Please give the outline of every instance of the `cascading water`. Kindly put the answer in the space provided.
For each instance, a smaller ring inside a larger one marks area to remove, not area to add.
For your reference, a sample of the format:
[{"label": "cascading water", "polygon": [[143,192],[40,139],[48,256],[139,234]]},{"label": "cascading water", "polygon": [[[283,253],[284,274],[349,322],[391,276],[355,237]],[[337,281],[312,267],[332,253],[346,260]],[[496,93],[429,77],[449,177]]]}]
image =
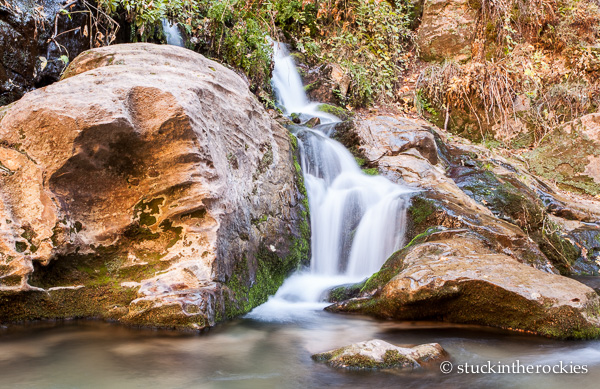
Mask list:
[{"label": "cascading water", "polygon": [[176,23],[172,24],[166,19],[162,19],[161,22],[163,29],[167,42],[167,44],[172,45],[183,47],[184,46],[183,39],[179,30]]},{"label": "cascading water", "polygon": [[340,119],[318,110],[319,103],[310,102],[305,94],[301,80],[292,58],[283,44],[274,42],[274,58],[273,85],[278,101],[286,114],[296,113],[303,119],[319,117],[322,124],[312,129],[302,126],[294,126],[293,131],[298,140],[302,167],[310,206],[312,237],[312,254],[310,270],[293,275],[268,302],[252,311],[248,316],[260,319],[286,321],[328,305],[321,301],[324,291],[336,285],[360,281],[378,271],[388,257],[403,245],[407,198],[414,190],[393,183],[383,177],[367,175],[361,171],[354,158],[345,147],[328,136]]}]

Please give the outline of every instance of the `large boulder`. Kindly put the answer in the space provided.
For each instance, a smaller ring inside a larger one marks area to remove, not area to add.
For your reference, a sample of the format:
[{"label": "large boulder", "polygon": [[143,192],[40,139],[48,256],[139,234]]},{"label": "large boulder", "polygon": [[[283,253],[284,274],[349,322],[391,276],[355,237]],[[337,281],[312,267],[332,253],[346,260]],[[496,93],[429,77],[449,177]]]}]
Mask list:
[{"label": "large boulder", "polygon": [[69,67],[62,82],[30,92],[0,115],[0,322],[80,316],[108,317],[130,324],[200,329],[249,310],[274,293],[286,275],[308,258],[309,243],[308,210],[301,173],[295,167],[295,141],[282,126],[271,119],[240,77],[230,70],[191,51],[179,47],[129,43],[84,52]]},{"label": "large boulder", "polygon": [[468,61],[471,57],[472,45],[475,33],[478,11],[471,5],[476,2],[469,0],[424,0],[421,22],[417,34],[417,43],[419,47],[420,57],[426,61],[436,61],[453,60],[459,62]]},{"label": "large boulder", "polygon": [[18,99],[26,92],[34,88],[47,85],[58,80],[67,63],[83,51],[90,48],[90,37],[91,31],[87,30],[89,22],[86,8],[76,2],[71,2],[68,10],[72,14],[67,14],[67,10],[61,12],[65,3],[63,0],[6,0],[0,4],[0,105],[5,105]]},{"label": "large boulder", "polygon": [[523,331],[556,338],[597,338],[600,334],[600,299],[594,290],[574,280],[557,275],[543,272],[518,262],[504,254],[490,249],[478,235],[464,230],[447,230],[429,235],[424,241],[416,242],[390,257],[382,269],[368,280],[361,290],[361,296],[327,307],[329,311],[369,314],[381,318],[391,318],[401,320],[443,320],[458,323],[478,324]]},{"label": "large boulder", "polygon": [[491,151],[455,137],[451,140],[440,130],[424,122],[403,118],[358,116],[352,126],[338,126],[338,137],[376,166],[379,173],[394,181],[421,189],[412,199],[408,211],[407,246],[390,258],[379,272],[363,283],[335,288],[330,294],[330,301],[337,303],[328,310],[339,312],[353,312],[400,320],[435,319],[515,329],[560,338],[596,337],[600,335],[598,314],[599,300],[594,290],[576,281],[556,274],[598,274],[597,245],[593,242],[600,232],[600,203],[561,191],[531,174],[522,162],[495,154]]},{"label": "large boulder", "polygon": [[489,209],[485,201],[481,201],[460,187],[460,181],[455,181],[450,174],[456,166],[472,165],[483,171],[487,172],[480,162],[471,160],[477,155],[471,149],[452,144],[443,139],[441,133],[427,123],[410,119],[378,116],[358,118],[352,127],[342,126],[344,133],[339,139],[353,140],[359,144],[353,147],[377,166],[380,173],[393,181],[418,188],[423,190],[413,197],[409,211],[409,222],[407,240],[425,232],[431,227],[454,228],[464,228],[477,232],[487,239],[489,244],[522,262],[548,272],[558,272],[527,234],[518,226],[500,218]]}]

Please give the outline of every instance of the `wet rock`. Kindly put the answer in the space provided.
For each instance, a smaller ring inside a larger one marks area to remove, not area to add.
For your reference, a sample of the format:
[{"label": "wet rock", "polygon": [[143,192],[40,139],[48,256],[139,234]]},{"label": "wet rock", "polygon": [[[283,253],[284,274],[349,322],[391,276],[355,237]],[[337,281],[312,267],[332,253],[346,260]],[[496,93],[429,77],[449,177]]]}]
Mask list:
[{"label": "wet rock", "polygon": [[[92,316],[109,318],[129,324],[199,329],[250,310],[276,291],[286,275],[308,257],[310,231],[307,220],[307,206],[300,174],[294,169],[295,143],[285,128],[270,118],[239,76],[219,64],[184,48],[147,44],[114,45],[85,52],[70,64],[63,81],[29,93],[0,114],[0,305],[0,322],[49,318]],[[55,290],[50,288],[77,285],[84,288]]]},{"label": "wet rock", "polygon": [[578,274],[591,276],[592,275],[596,276],[600,275],[600,223],[593,224],[583,224],[568,232],[568,239],[574,243],[579,249],[580,256],[577,259],[573,265],[573,274]]},{"label": "wet rock", "polygon": [[399,347],[381,340],[375,339],[369,341],[352,344],[348,346],[333,350],[312,355],[312,359],[316,361],[323,362],[333,367],[359,370],[368,369],[408,368],[413,369],[422,367],[423,364],[432,363],[443,359],[448,355],[445,351],[439,344],[435,343],[425,344],[412,347]]},{"label": "wet rock", "polygon": [[544,272],[520,263],[508,256],[492,249],[476,234],[463,230],[448,230],[430,234],[423,243],[415,243],[392,255],[380,271],[372,276],[363,287],[361,296],[331,306],[326,309],[333,312],[352,312],[400,320],[426,320],[433,319],[459,323],[477,324],[529,332],[555,338],[597,338],[600,334],[600,298],[592,289],[572,279]]},{"label": "wet rock", "polygon": [[395,156],[410,149],[415,149],[434,166],[438,161],[438,152],[434,136],[431,131],[423,124],[407,118],[397,118],[386,116],[377,116],[375,117],[369,117],[356,122],[356,131],[362,142],[365,156],[372,161],[378,160],[385,156]]},{"label": "wet rock", "polygon": [[477,19],[477,11],[471,5],[469,0],[424,0],[421,22],[417,34],[417,42],[419,46],[421,58],[427,61],[437,61],[452,60],[462,62],[471,59],[471,53]]},{"label": "wet rock", "polygon": [[310,100],[324,102],[322,103],[337,104],[343,102],[349,91],[351,79],[338,64],[333,63],[315,66],[312,67],[303,63],[303,58],[297,55],[296,58],[298,60],[306,93]]},{"label": "wet rock", "polygon": [[[497,156],[487,156],[481,151],[473,158],[460,147],[454,147],[454,153],[461,163],[455,160],[447,170],[447,173],[466,194],[492,211],[495,216],[521,228],[531,240],[535,242],[546,257],[563,274],[571,274],[574,270],[572,266],[580,255],[580,250],[567,237],[566,230],[559,228],[555,225],[548,212],[546,202],[542,199],[541,192],[547,198],[553,198],[554,191],[530,175],[519,166],[509,162]],[[575,213],[574,209],[563,203],[563,209],[568,209]],[[554,199],[553,204],[558,202]]]},{"label": "wet rock", "polygon": [[[72,15],[59,14],[65,2],[61,0],[40,1],[36,0],[7,0],[4,5],[0,5],[0,75],[0,105],[6,105],[18,99],[29,90],[47,85],[58,80],[68,61],[73,59],[80,53],[90,47],[90,38],[84,35],[84,30],[89,23],[85,8],[76,2],[68,8]],[[55,39],[49,39],[56,34]]]},{"label": "wet rock", "polygon": [[367,280],[366,278],[364,281],[359,283],[353,284],[346,284],[337,286],[326,292],[325,301],[333,303],[341,302],[357,296],[360,292],[364,285]]},{"label": "wet rock", "polygon": [[305,123],[304,122],[304,126],[311,128],[312,128],[320,124],[321,123],[319,118],[318,117],[314,117],[310,119]]},{"label": "wet rock", "polygon": [[452,174],[456,171],[465,173],[467,169],[480,169],[481,162],[463,156],[474,155],[472,150],[455,150],[456,146],[448,144],[433,127],[425,122],[405,118],[381,117],[358,118],[353,126],[338,131],[338,139],[351,146],[367,158],[376,163],[380,173],[393,181],[425,190],[414,197],[409,212],[411,219],[407,237],[409,240],[426,231],[429,227],[463,228],[475,231],[485,237],[491,245],[520,261],[545,271],[558,272],[538,247],[522,229],[508,221],[498,218],[489,207],[459,186],[462,182],[453,180]]}]

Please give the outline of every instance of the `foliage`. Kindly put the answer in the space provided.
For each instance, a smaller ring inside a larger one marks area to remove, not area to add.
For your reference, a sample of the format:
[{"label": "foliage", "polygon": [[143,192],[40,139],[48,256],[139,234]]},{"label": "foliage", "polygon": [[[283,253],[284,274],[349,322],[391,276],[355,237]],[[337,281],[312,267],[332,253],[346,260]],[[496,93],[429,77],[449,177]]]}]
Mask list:
[{"label": "foliage", "polygon": [[583,43],[592,43],[600,34],[600,15],[597,2],[593,0],[481,0],[480,7],[482,18],[486,24],[486,33],[489,38],[495,38],[498,47],[503,48],[506,52],[517,44],[527,42],[539,44],[549,49],[556,50]]},{"label": "foliage", "polygon": [[[348,102],[355,105],[363,105],[380,98],[392,100],[408,58],[407,47],[411,40],[408,27],[409,19],[409,7],[406,0],[385,1],[379,0],[99,0],[99,9],[108,15],[121,15],[133,25],[135,39],[145,41],[153,38],[161,20],[165,19],[178,24],[185,33],[188,47],[242,70],[248,77],[255,93],[262,89],[269,90],[272,48],[269,38],[290,42],[295,49],[305,54],[308,61],[314,63],[334,62],[340,64],[352,80]],[[268,95],[257,93],[267,101]]]},{"label": "foliage", "polygon": [[404,1],[396,0],[393,5],[384,1],[361,0],[320,1],[316,27],[318,34],[314,39],[318,48],[316,55],[322,62],[332,62],[340,64],[352,79],[349,102],[355,105],[365,105],[376,99],[393,100],[402,79],[401,75],[409,59],[408,48],[411,41],[411,33],[409,29],[409,7]]},{"label": "foliage", "polygon": [[[480,10],[480,22],[476,38],[484,43],[472,62],[464,64],[450,63],[431,65],[422,72],[417,84],[417,102],[419,107],[438,109],[452,118],[450,125],[463,128],[450,128],[481,140],[488,138],[491,133],[500,141],[510,141],[517,147],[538,145],[551,130],[582,115],[596,111],[600,104],[600,51],[595,47],[600,34],[600,9],[596,0],[474,0],[472,6]],[[444,119],[434,115],[433,119],[439,126]],[[469,127],[476,127],[479,133],[472,131]]]}]

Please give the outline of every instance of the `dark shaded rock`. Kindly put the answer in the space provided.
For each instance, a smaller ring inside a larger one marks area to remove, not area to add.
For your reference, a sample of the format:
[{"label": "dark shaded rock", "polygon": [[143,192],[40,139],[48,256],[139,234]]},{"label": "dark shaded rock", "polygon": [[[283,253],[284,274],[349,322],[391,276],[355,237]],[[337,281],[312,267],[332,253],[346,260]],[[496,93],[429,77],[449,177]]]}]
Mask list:
[{"label": "dark shaded rock", "polygon": [[[85,50],[90,48],[90,37],[84,35],[84,30],[89,24],[89,14],[84,12],[88,10],[76,2],[69,6],[70,16],[59,13],[64,4],[64,0],[8,0],[5,4],[0,6],[0,105],[6,105],[18,99],[27,91],[56,82],[69,61]],[[55,40],[49,39],[56,34]]]},{"label": "dark shaded rock", "polygon": [[320,124],[321,123],[319,118],[318,117],[314,117],[310,119],[305,123],[304,122],[304,126],[311,128],[312,128]]}]

